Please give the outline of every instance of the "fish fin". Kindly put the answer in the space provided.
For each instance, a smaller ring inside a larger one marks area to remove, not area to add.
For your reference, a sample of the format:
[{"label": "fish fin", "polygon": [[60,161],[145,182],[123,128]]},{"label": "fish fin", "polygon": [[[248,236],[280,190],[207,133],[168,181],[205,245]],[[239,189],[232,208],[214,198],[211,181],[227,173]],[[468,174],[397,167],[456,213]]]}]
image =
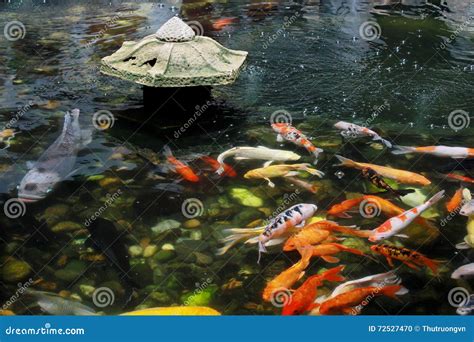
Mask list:
[{"label": "fish fin", "polygon": [[401,261],[410,268],[417,271],[420,269],[418,266],[413,263],[406,261]]},{"label": "fish fin", "polygon": [[222,232],[227,233],[231,234],[220,240],[219,242],[225,245],[217,250],[216,255],[222,255],[226,253],[229,249],[238,243],[247,239],[246,243],[250,243],[249,240],[254,237],[258,237],[261,233],[264,227],[259,227],[255,228],[235,228],[227,229]]},{"label": "fish fin", "polygon": [[345,266],[346,265],[341,265],[336,267],[335,267],[328,270],[321,274],[321,275],[326,281],[337,282],[343,281],[346,279],[339,273],[344,270]]},{"label": "fish fin", "polygon": [[409,236],[405,234],[395,234],[394,236],[401,238],[409,238]]},{"label": "fish fin", "polygon": [[320,148],[316,148],[312,153],[315,157],[316,159],[316,163],[317,161],[320,153],[324,152],[324,150]]},{"label": "fish fin", "polygon": [[270,166],[273,162],[273,160],[271,160],[266,162],[263,164],[263,166],[264,168]]},{"label": "fish fin", "polygon": [[306,225],[306,221],[303,221],[298,224],[294,226],[297,228],[301,228],[305,226]]},{"label": "fish fin", "polygon": [[407,146],[395,145],[392,147],[395,149],[390,152],[393,154],[398,155],[411,153],[415,151],[415,148],[413,147]]},{"label": "fish fin", "polygon": [[465,188],[462,193],[463,199],[467,201],[473,200],[472,199],[472,195],[469,189],[467,188]]},{"label": "fish fin", "polygon": [[81,166],[73,170],[63,178],[66,179],[67,179],[73,176],[79,172],[79,170],[86,168],[84,167],[86,166]]},{"label": "fish fin", "polygon": [[88,129],[85,129],[81,130],[81,147],[83,148],[90,144],[92,141],[92,130]]},{"label": "fish fin", "polygon": [[373,137],[373,140],[376,141],[381,141],[383,145],[384,144],[387,148],[391,148],[393,147],[392,143],[378,135],[377,135]]},{"label": "fish fin", "polygon": [[281,134],[277,134],[277,136],[276,141],[279,142],[283,142],[284,140],[283,136]]},{"label": "fish fin", "polygon": [[268,186],[272,187],[273,189],[275,186],[275,184],[268,178],[263,178],[268,182]]},{"label": "fish fin", "polygon": [[339,258],[331,256],[321,256],[321,258],[325,261],[329,263],[337,263],[341,260]]},{"label": "fish fin", "polygon": [[163,153],[166,157],[170,157],[173,156],[172,152],[168,145],[165,145],[163,148]]},{"label": "fish fin", "polygon": [[234,159],[239,161],[244,160],[249,160],[252,158],[244,157],[234,157]]},{"label": "fish fin", "polygon": [[427,201],[428,205],[431,206],[435,204],[443,198],[445,194],[445,190],[442,190],[437,193],[431,198]]},{"label": "fish fin", "polygon": [[344,166],[353,167],[357,165],[357,163],[356,162],[352,160],[339,155],[335,155],[335,156],[339,161],[341,163],[333,165],[334,166]]},{"label": "fish fin", "polygon": [[218,175],[222,175],[223,174],[225,170],[224,171],[224,167],[221,163],[221,165],[216,171],[216,172]]},{"label": "fish fin", "polygon": [[275,238],[266,243],[265,246],[268,247],[278,245],[284,242],[288,238],[284,237],[279,237],[281,238]]},{"label": "fish fin", "polygon": [[259,241],[258,258],[257,263],[260,264],[261,256],[262,253],[266,253],[267,251],[263,242]]},{"label": "fish fin", "polygon": [[297,171],[289,171],[288,173],[283,176],[286,177],[291,177],[299,175],[299,172]]},{"label": "fish fin", "polygon": [[463,249],[468,249],[473,248],[466,242],[462,242],[457,244],[454,246],[458,249],[465,250]]},{"label": "fish fin", "polygon": [[301,169],[311,174],[311,175],[315,175],[321,178],[325,175],[324,172],[317,170],[313,168],[307,167],[309,166],[302,164],[305,165],[301,167]]},{"label": "fish fin", "polygon": [[256,146],[259,148],[266,149],[270,149],[268,147],[260,145],[261,146]]},{"label": "fish fin", "polygon": [[381,289],[380,292],[386,296],[397,299],[397,294],[402,288],[402,286],[400,285],[388,285],[390,286],[386,286]]},{"label": "fish fin", "polygon": [[423,261],[427,267],[431,270],[433,274],[437,275],[438,273],[438,269],[439,265],[444,261],[439,260],[435,260],[427,258],[423,258]]}]

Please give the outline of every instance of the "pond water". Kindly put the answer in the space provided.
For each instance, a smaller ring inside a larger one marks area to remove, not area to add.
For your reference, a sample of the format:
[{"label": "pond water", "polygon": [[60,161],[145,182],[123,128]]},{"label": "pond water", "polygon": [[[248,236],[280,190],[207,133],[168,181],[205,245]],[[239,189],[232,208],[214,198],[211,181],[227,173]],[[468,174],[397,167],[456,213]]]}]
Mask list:
[{"label": "pond water", "polygon": [[[60,134],[65,112],[79,107],[81,127],[93,131],[93,141],[79,152],[75,173],[63,181],[43,200],[19,207],[23,215],[17,218],[1,217],[1,303],[8,302],[31,277],[34,289],[60,294],[65,298],[81,301],[100,313],[117,314],[141,308],[186,305],[207,305],[225,314],[280,314],[282,308],[262,299],[262,292],[267,282],[300,259],[298,253],[283,253],[280,246],[271,247],[257,265],[258,246],[239,244],[220,257],[216,255],[223,228],[258,226],[276,211],[300,203],[312,203],[318,206],[317,216],[325,217],[327,209],[349,197],[377,191],[357,170],[332,166],[337,163],[335,155],[423,173],[433,184],[419,189],[424,198],[444,188],[449,199],[461,184],[439,176],[456,169],[461,175],[473,177],[472,164],[456,164],[452,159],[418,155],[395,156],[381,145],[368,139],[344,139],[333,126],[339,119],[369,127],[396,144],[412,146],[441,145],[474,147],[473,128],[468,126],[474,107],[474,21],[474,5],[468,1],[357,1],[324,0],[260,2],[256,1],[42,1],[4,1],[0,3],[1,23],[21,22],[20,36],[0,37],[0,127],[18,132],[11,139],[3,138],[0,154],[0,191],[5,200],[17,197],[17,187],[28,170],[27,161],[35,161]],[[198,119],[188,124],[186,117],[176,118],[173,111],[150,115],[143,106],[143,87],[99,73],[100,59],[115,52],[125,40],[138,40],[155,31],[175,14],[228,48],[249,51],[246,64],[235,84],[212,88],[212,95],[216,102],[207,113],[205,103],[200,103]],[[454,246],[465,237],[467,217],[456,215],[446,224],[439,223],[448,215],[443,202],[429,212],[440,232],[438,237],[429,239],[423,230],[415,227],[410,238],[390,240],[443,262],[436,277],[425,268],[415,271],[395,261],[398,273],[409,293],[396,299],[376,298],[364,308],[362,314],[456,314],[456,308],[448,302],[448,292],[458,286],[472,292],[472,283],[450,279],[455,268],[473,261],[472,249],[459,250]],[[313,162],[305,150],[287,142],[277,142],[269,121],[276,116],[291,122],[323,150],[317,168],[326,174],[323,178],[300,176],[318,189],[313,194],[290,180],[276,179],[274,189],[264,180],[243,179],[244,172],[261,166],[263,162],[226,160],[237,172],[239,177],[220,177],[198,157],[205,155],[215,157],[233,146],[261,146],[291,150],[301,155],[304,162]],[[127,277],[88,243],[87,220],[99,216],[114,222],[118,230],[98,235],[111,243],[130,266]],[[379,254],[366,258],[347,253],[339,254],[346,278],[355,279],[391,269]],[[172,172],[162,150],[166,144],[181,161],[186,161],[199,174],[200,182],[188,182]],[[23,295],[5,308],[17,314],[42,314],[33,296]],[[383,215],[368,219],[354,213],[352,219],[335,219],[341,224],[373,229],[386,220]],[[108,129],[97,129],[91,118],[99,111],[111,114]],[[347,237],[342,243],[369,253],[370,244],[365,240]],[[102,287],[111,290],[113,300],[101,306],[93,294]],[[305,272],[310,275],[333,265],[315,257]],[[327,295],[336,285],[326,282],[319,292]],[[385,196],[402,208],[411,208],[410,204]],[[183,203],[197,206],[197,215],[184,209]],[[129,298],[127,282],[133,283],[133,295]],[[250,198],[258,203],[252,207],[243,201]]]}]

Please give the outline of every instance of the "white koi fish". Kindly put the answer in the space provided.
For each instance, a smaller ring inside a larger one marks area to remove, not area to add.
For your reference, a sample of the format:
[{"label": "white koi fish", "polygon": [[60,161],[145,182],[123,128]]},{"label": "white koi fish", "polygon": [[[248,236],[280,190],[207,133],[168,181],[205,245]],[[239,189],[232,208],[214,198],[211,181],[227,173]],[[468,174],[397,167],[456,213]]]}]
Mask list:
[{"label": "white koi fish", "polygon": [[224,233],[229,233],[231,234],[220,241],[226,245],[218,250],[217,255],[221,255],[227,252],[232,246],[241,241],[245,243],[252,244],[259,243],[259,260],[262,252],[266,252],[265,246],[270,246],[282,243],[292,233],[294,228],[300,228],[305,225],[305,221],[313,216],[317,210],[317,205],[302,203],[293,206],[278,215],[270,221],[267,225],[254,228],[234,228],[224,230]]},{"label": "white koi fish", "polygon": [[372,137],[373,140],[377,141],[381,141],[386,147],[391,148],[392,144],[388,140],[384,139],[378,134],[374,131],[368,128],[360,126],[355,124],[342,121],[339,121],[333,126],[341,131],[341,135],[346,138],[354,138],[361,137],[365,136]]},{"label": "white koi fish", "polygon": [[426,202],[418,206],[406,211],[399,215],[391,218],[386,221],[381,225],[372,231],[372,233],[369,238],[369,241],[373,242],[377,242],[394,236],[405,237],[409,237],[398,233],[409,225],[418,217],[425,211],[435,204],[444,197],[445,190],[442,190],[436,194],[430,199]]},{"label": "white koi fish", "polygon": [[465,249],[474,248],[474,201],[470,192],[469,189],[464,189],[462,194],[464,202],[458,214],[468,217],[467,226],[467,234],[465,237],[463,242],[456,244],[456,249]]},{"label": "white koi fish", "polygon": [[461,266],[454,271],[451,276],[452,279],[464,279],[473,278],[474,276],[474,263],[472,263]]},{"label": "white koi fish", "polygon": [[405,154],[417,153],[422,154],[428,154],[440,157],[446,157],[456,159],[474,158],[474,148],[458,147],[442,146],[444,145],[434,146],[427,146],[417,147],[403,146],[395,145],[392,154],[398,155]]},{"label": "white koi fish", "polygon": [[220,165],[219,169],[216,172],[221,175],[224,171],[224,160],[229,157],[233,156],[235,160],[251,160],[249,159],[265,160],[270,162],[275,161],[294,161],[298,160],[302,157],[293,152],[289,151],[276,149],[272,149],[262,146],[256,147],[235,147],[228,150],[220,154],[217,159]]}]

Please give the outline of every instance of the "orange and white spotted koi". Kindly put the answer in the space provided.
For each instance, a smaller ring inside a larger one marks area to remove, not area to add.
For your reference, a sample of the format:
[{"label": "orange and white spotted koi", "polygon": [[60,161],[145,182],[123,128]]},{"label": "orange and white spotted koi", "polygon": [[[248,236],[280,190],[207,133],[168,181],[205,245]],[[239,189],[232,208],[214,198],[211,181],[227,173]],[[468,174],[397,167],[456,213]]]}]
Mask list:
[{"label": "orange and white spotted koi", "polygon": [[404,154],[417,153],[424,154],[428,154],[440,157],[446,157],[456,159],[474,158],[474,148],[460,147],[453,147],[440,145],[436,146],[426,146],[418,147],[402,146],[396,145],[391,153],[397,155]]},{"label": "orange and white spotted koi", "polygon": [[373,229],[368,241],[377,242],[394,236],[405,237],[409,237],[405,235],[399,234],[398,233],[409,225],[418,217],[425,211],[431,207],[439,201],[444,197],[445,191],[443,190],[434,195],[433,197],[424,203],[404,212],[401,214],[391,218],[386,221],[374,230]]},{"label": "orange and white spotted koi", "polygon": [[374,131],[368,128],[360,126],[355,124],[342,121],[339,121],[333,126],[341,131],[341,135],[346,138],[355,138],[365,136],[371,137],[374,141],[381,141],[386,147],[391,148],[392,144]]},{"label": "orange and white spotted koi", "polygon": [[314,146],[308,138],[300,131],[288,123],[273,123],[272,126],[273,129],[277,134],[278,132],[277,139],[278,142],[282,142],[286,140],[291,142],[298,146],[304,147],[307,151],[315,156],[315,160],[314,164],[316,164],[320,153],[324,151],[323,150]]}]

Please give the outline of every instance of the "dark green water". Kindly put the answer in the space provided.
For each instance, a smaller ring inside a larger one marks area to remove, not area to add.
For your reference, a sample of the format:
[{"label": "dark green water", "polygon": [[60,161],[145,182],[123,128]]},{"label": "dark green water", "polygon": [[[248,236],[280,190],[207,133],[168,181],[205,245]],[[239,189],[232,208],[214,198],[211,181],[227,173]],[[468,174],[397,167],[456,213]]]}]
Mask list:
[{"label": "dark green water", "polygon": [[[27,279],[40,280],[33,288],[57,292],[61,291],[106,314],[116,314],[138,308],[189,304],[203,290],[211,299],[199,302],[227,314],[279,314],[280,309],[260,299],[266,282],[296,261],[298,254],[282,254],[277,246],[257,265],[257,246],[238,246],[222,257],[214,256],[222,228],[243,227],[258,219],[263,220],[280,205],[316,202],[321,216],[331,204],[342,201],[348,193],[368,192],[368,185],[356,171],[334,167],[334,154],[423,173],[434,182],[425,189],[428,194],[444,188],[450,197],[460,184],[436,178],[435,170],[452,162],[446,158],[394,156],[365,139],[346,142],[332,126],[338,119],[369,126],[397,144],[418,146],[439,144],[474,147],[473,128],[466,123],[454,131],[448,117],[454,110],[473,115],[474,58],[473,24],[474,4],[468,1],[425,2],[319,1],[281,1],[276,2],[234,1],[193,1],[155,2],[83,1],[0,3],[1,24],[19,20],[24,26],[24,38],[12,41],[0,36],[0,128],[10,124],[18,133],[0,153],[1,178],[0,192],[15,197],[17,185],[27,171],[26,162],[36,160],[60,133],[65,110],[81,109],[81,125],[95,130],[93,142],[80,152],[77,164],[81,167],[74,177],[65,181],[43,201],[28,206],[22,219],[1,218],[2,301],[6,302]],[[156,31],[167,19],[178,14],[186,21],[198,21],[206,34],[229,48],[249,51],[247,65],[234,85],[213,88],[212,96],[220,102],[211,115],[206,113],[182,135],[175,134],[184,122],[167,120],[175,113],[160,113],[141,123],[144,112],[142,87],[99,74],[100,59],[115,52],[125,40],[137,40]],[[279,109],[289,112],[294,125],[311,137],[313,142],[325,150],[317,167],[327,174],[322,180],[310,179],[322,189],[315,195],[302,190],[293,203],[286,200],[296,187],[280,179],[273,190],[263,181],[244,180],[241,175],[261,162],[241,162],[233,164],[241,177],[221,179],[194,158],[199,154],[216,155],[234,146],[263,146],[293,150],[310,160],[305,151],[288,143],[277,143],[270,126],[270,116]],[[456,250],[454,246],[466,236],[466,218],[458,215],[442,229],[437,241],[409,240],[406,245],[436,259],[447,260],[438,279],[424,270],[416,272],[402,265],[397,271],[410,293],[398,301],[378,299],[364,309],[363,314],[455,314],[456,309],[448,303],[448,290],[460,285],[473,292],[472,284],[449,279],[455,268],[472,261],[472,250]],[[91,261],[90,255],[98,254],[84,244],[88,234],[83,223],[117,193],[119,198],[104,210],[101,216],[117,223],[127,248],[132,247],[130,275],[138,286],[132,299],[123,307],[125,292],[118,272],[105,261]],[[179,159],[187,161],[202,177],[199,183],[187,183],[168,171],[161,150],[167,143]],[[389,270],[387,264],[341,253],[349,280]],[[204,205],[197,229],[180,227],[159,232],[151,230],[166,219],[182,224],[189,219],[182,214],[183,201],[196,198]],[[260,208],[246,207],[230,197],[231,188],[246,188],[264,201]],[[113,288],[114,303],[103,308],[94,306],[90,292],[99,287]],[[8,308],[18,314],[41,314],[31,297],[23,296]],[[103,131],[93,128],[92,115],[101,109],[113,113],[113,126]],[[5,267],[12,258],[26,262],[31,269],[22,276],[6,277]],[[358,31],[365,22],[377,23],[381,36],[368,42]],[[355,220],[339,220],[345,224],[358,224],[369,230],[383,222],[383,216],[363,220],[355,215]],[[156,167],[135,152],[146,148],[156,152],[160,162]],[[152,256],[137,255],[138,246],[155,245],[160,252]],[[330,265],[315,258],[306,274],[312,274]],[[212,26],[220,18],[233,18],[232,23],[222,29]],[[437,206],[438,221],[447,215],[443,205]],[[368,242],[356,240],[349,242],[367,250]],[[162,252],[162,245],[172,245],[175,252]],[[473,177],[471,169],[464,169],[461,173]]]}]

